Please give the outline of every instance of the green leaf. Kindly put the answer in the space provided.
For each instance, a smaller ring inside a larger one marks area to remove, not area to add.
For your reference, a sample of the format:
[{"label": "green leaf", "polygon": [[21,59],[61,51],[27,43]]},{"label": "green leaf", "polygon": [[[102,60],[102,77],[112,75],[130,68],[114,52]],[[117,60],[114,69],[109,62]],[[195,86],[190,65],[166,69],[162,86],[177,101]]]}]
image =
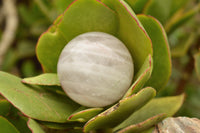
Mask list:
[{"label": "green leaf", "polygon": [[199,79],[200,81],[200,52],[199,52],[194,55],[195,63],[195,68],[197,76]]},{"label": "green leaf", "polygon": [[46,121],[55,122],[66,122],[68,117],[79,107],[79,105],[69,99],[68,97],[54,93],[51,92],[39,87],[35,86],[27,86],[22,83],[21,84],[21,79],[12,75],[8,74],[4,72],[0,72],[0,82],[1,80],[0,87],[0,92],[2,95],[25,115],[35,119]]},{"label": "green leaf", "polygon": [[36,54],[38,59],[41,64],[44,71],[44,72],[48,72],[55,73],[57,70],[57,63],[60,53],[64,47],[67,43],[67,41],[62,37],[61,33],[57,31],[53,32],[50,32],[50,30],[52,30],[53,27],[52,27],[46,32],[41,35],[38,41],[36,49]]},{"label": "green leaf", "polygon": [[111,128],[114,127],[119,124],[127,118],[131,114],[135,111],[142,107],[145,104],[156,95],[154,94],[156,93],[154,89],[149,87],[142,90],[135,95],[133,95],[122,100],[118,103],[114,105],[110,108],[93,118],[86,123],[84,127],[84,131],[87,132],[92,130],[99,129],[103,128],[103,129],[107,128]]},{"label": "green leaf", "polygon": [[76,121],[85,122],[89,120],[99,114],[103,109],[104,108],[91,108],[83,110],[82,110],[78,112],[74,113],[70,116],[69,116],[68,120],[71,121]]},{"label": "green leaf", "polygon": [[143,10],[145,6],[150,0],[125,0],[130,6],[134,11],[136,14],[142,13]]},{"label": "green leaf", "polygon": [[12,110],[9,115],[9,116],[6,117],[16,128],[20,133],[31,133],[31,130],[29,129],[27,124],[28,118],[23,116],[24,115],[19,112],[17,111],[19,110],[13,109]]},{"label": "green leaf", "polygon": [[148,4],[143,12],[144,12],[144,14],[150,15],[154,17],[159,20],[162,24],[165,24],[167,21],[170,15],[171,6],[173,2],[172,1],[174,0],[151,0]]},{"label": "green leaf", "polygon": [[196,36],[195,33],[190,33],[190,35],[186,36],[188,37],[182,38],[183,39],[179,42],[180,43],[174,46],[176,47],[171,48],[171,51],[172,57],[182,57],[187,54],[187,53],[189,49],[195,41],[196,40]]},{"label": "green leaf", "polygon": [[76,0],[54,0],[53,3],[59,13],[63,13],[68,6],[74,1]]},{"label": "green leaf", "polygon": [[38,85],[53,86],[60,86],[60,83],[58,77],[56,73],[46,73],[39,75],[40,76],[26,78],[22,79],[22,82],[28,84]]},{"label": "green leaf", "polygon": [[147,103],[147,104],[140,109],[133,113],[131,116],[116,127],[115,126],[115,130],[119,130],[120,129],[131,125],[140,123],[150,118],[160,114],[165,113],[167,116],[168,117],[173,115],[178,111],[182,104],[184,99],[184,95],[178,95],[180,96],[175,96],[160,98],[156,98]]},{"label": "green leaf", "polygon": [[181,9],[175,14],[170,19],[165,25],[165,29],[168,34],[172,33],[175,30],[179,27],[187,22],[193,18],[194,18],[195,14],[197,14],[200,10],[200,3],[188,11],[186,12],[185,13],[183,9]]},{"label": "green leaf", "polygon": [[143,64],[148,55],[153,53],[152,49],[152,45],[151,40],[147,34],[145,30],[135,14],[131,8],[128,4],[121,0],[103,0],[104,3],[109,6],[113,8],[117,13],[119,20],[119,27],[118,36],[120,40],[122,40],[129,50],[133,58],[134,64],[134,71],[137,73]]},{"label": "green leaf", "polygon": [[28,123],[28,127],[31,129],[32,133],[45,133],[45,132],[38,123],[34,120],[30,118],[29,117]]},{"label": "green leaf", "polygon": [[8,101],[4,99],[0,99],[0,116],[5,116],[9,113],[11,106],[11,105]]},{"label": "green leaf", "polygon": [[61,31],[62,34],[66,40],[70,40],[82,33],[93,31],[99,31],[104,32],[115,35],[117,31],[118,22],[117,17],[114,11],[113,11],[104,5],[100,2],[95,0],[78,0],[71,4],[65,12],[63,16],[62,20],[58,26],[58,30]]},{"label": "green leaf", "polygon": [[59,129],[57,130],[71,129],[76,127],[77,128],[78,127],[79,128],[83,127],[84,123],[76,122],[69,122],[61,123],[49,122],[39,121],[37,122],[44,126],[51,129]]},{"label": "green leaf", "polygon": [[156,89],[157,91],[163,88],[164,88],[168,81],[171,74],[171,58],[169,46],[166,34],[164,29],[160,23],[155,19],[152,17],[143,15],[139,15],[138,17],[140,21],[143,25],[150,37],[152,41],[153,45],[153,71],[151,76],[147,83],[146,82],[145,86],[150,86]]},{"label": "green leaf", "polygon": [[153,62],[151,55],[149,55],[145,61],[143,65],[140,69],[138,73],[136,74],[134,78],[134,82],[130,88],[129,89],[124,96],[124,98],[132,95],[142,89],[142,88],[148,79],[150,78],[153,67],[152,65],[153,65],[152,61]]},{"label": "green leaf", "polygon": [[120,133],[139,133],[148,129],[156,124],[162,120],[166,117],[166,114],[160,114],[155,116],[154,116],[148,119],[143,122],[137,124],[131,125],[117,132]]},{"label": "green leaf", "polygon": [[8,120],[1,116],[0,117],[0,132],[3,133],[20,133]]},{"label": "green leaf", "polygon": [[77,0],[70,5],[62,16],[59,16],[55,21],[53,26],[46,32],[42,35],[41,36],[38,42],[37,49],[37,55],[38,59],[42,65],[45,72],[56,72],[57,68],[57,62],[60,54],[65,45],[72,39],[78,35],[86,32],[95,31],[99,31],[104,32],[115,35],[117,31],[118,22],[117,17],[114,11],[113,11],[107,7],[99,1],[95,0]]}]

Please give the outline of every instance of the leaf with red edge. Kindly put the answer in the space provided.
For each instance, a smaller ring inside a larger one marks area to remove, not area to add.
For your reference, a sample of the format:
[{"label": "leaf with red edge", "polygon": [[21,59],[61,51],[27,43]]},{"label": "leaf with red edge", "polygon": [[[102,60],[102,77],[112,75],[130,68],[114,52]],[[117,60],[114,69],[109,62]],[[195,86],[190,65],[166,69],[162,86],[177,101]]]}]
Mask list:
[{"label": "leaf with red edge", "polygon": [[119,20],[118,38],[122,41],[123,41],[126,46],[129,50],[133,58],[134,64],[134,71],[137,73],[143,64],[148,55],[150,54],[152,55],[153,53],[151,40],[148,35],[144,28],[138,19],[136,15],[128,4],[122,0],[103,0],[102,2],[109,6],[115,10],[118,16]]},{"label": "leaf with red edge", "polygon": [[71,121],[75,121],[86,122],[100,113],[103,109],[104,108],[90,108],[88,109],[82,110],[78,112],[74,113],[70,116],[69,116],[68,120]]},{"label": "leaf with red edge", "polygon": [[166,114],[159,114],[157,115],[152,117],[147,119],[147,120],[144,121],[140,123],[131,125],[125,128],[118,131],[118,133],[138,133],[146,130],[153,126],[162,120],[166,117]]},{"label": "leaf with red edge", "polygon": [[143,12],[145,5],[151,0],[125,0],[131,7],[134,11],[136,14],[142,13],[142,10]]},{"label": "leaf with red edge", "polygon": [[66,122],[68,117],[76,110],[81,106],[71,100],[67,97],[63,95],[57,94],[50,91],[48,91],[40,87],[36,86],[28,86],[22,83],[21,84],[21,79],[15,76],[8,74],[4,72],[0,72],[0,82],[1,80],[0,87],[0,94],[3,96],[12,104],[18,109],[25,115],[32,118],[44,121],[57,122]]},{"label": "leaf with red edge", "polygon": [[154,51],[153,58],[153,70],[152,74],[150,78],[145,85],[146,86],[150,86],[154,88],[158,91],[163,88],[164,88],[168,81],[171,74],[171,66],[172,68],[171,61],[171,56],[168,41],[165,31],[161,24],[160,25],[159,21],[152,17],[144,15],[138,15],[138,17],[141,22],[145,28],[150,37],[152,41],[153,47],[153,53]]},{"label": "leaf with red edge", "polygon": [[29,118],[28,122],[28,126],[32,132],[33,133],[45,133],[45,132],[39,124],[34,120],[30,118]]},{"label": "leaf with red edge", "polygon": [[95,31],[99,31],[108,33],[114,35],[116,35],[117,32],[118,20],[115,12],[110,9],[105,5],[99,1],[97,0],[75,0],[75,1],[71,3],[71,4],[62,15],[57,18],[54,23],[53,26],[40,36],[39,40],[38,40],[36,52],[38,59],[42,66],[44,70],[44,72],[56,72],[57,70],[57,64],[59,56],[62,50],[67,43],[72,39],[78,35],[86,32]]},{"label": "leaf with red edge", "polygon": [[56,73],[43,73],[45,74],[38,75],[38,76],[26,78],[22,79],[22,82],[27,84],[38,85],[53,86],[60,86],[60,83],[58,77]]},{"label": "leaf with red edge", "polygon": [[120,101],[116,104],[112,106],[112,107],[101,113],[87,122],[84,127],[84,132],[88,132],[92,130],[110,128],[112,128],[116,126],[129,117],[130,115],[131,114],[140,108],[144,105],[151,99],[154,97],[156,92],[155,91],[153,88],[147,87],[136,94],[126,98]]},{"label": "leaf with red edge", "polygon": [[174,115],[180,108],[183,103],[184,99],[184,95],[182,93],[182,95],[166,97],[161,98],[157,98],[153,99],[141,108],[135,112],[128,118],[120,124],[115,127],[114,130],[117,130],[122,129],[126,127],[131,125],[140,123],[150,118],[160,114],[165,113],[167,118],[168,117]]},{"label": "leaf with red edge", "polygon": [[140,69],[139,71],[134,78],[134,82],[130,88],[129,89],[124,96],[124,98],[132,95],[142,89],[142,88],[148,79],[150,78],[153,67],[153,61],[151,55],[149,55],[145,61],[143,65]]}]

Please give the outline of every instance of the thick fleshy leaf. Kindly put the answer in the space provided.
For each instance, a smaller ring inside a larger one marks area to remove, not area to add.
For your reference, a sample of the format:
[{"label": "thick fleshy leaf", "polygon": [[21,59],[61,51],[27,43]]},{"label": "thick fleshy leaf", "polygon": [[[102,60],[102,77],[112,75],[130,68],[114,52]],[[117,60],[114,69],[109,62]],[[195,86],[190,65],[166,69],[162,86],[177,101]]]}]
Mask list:
[{"label": "thick fleshy leaf", "polygon": [[80,128],[83,127],[84,123],[76,122],[69,122],[61,123],[49,122],[39,121],[37,122],[44,126],[51,129],[57,129],[61,130],[75,128],[76,127]]},{"label": "thick fleshy leaf", "polygon": [[193,8],[186,12],[185,13],[183,9],[181,9],[175,14],[170,19],[165,25],[165,29],[168,34],[169,34],[175,30],[179,27],[187,22],[193,18],[194,18],[194,15],[198,13],[200,10],[200,2],[197,6],[196,4],[196,7]]},{"label": "thick fleshy leaf", "polygon": [[103,109],[104,108],[89,108],[91,109],[86,109],[72,114],[68,119],[70,121],[76,121],[85,122],[89,120],[100,113]]},{"label": "thick fleshy leaf", "polygon": [[136,14],[142,13],[143,10],[145,6],[150,0],[125,0],[131,7],[134,11]]},{"label": "thick fleshy leaf", "polygon": [[40,76],[25,78],[23,79],[22,82],[28,84],[38,85],[53,86],[60,86],[60,83],[58,77],[56,73],[46,73],[39,75]]},{"label": "thick fleshy leaf", "polygon": [[57,10],[58,11],[60,12],[58,13],[63,13],[68,6],[74,1],[76,0],[54,0],[56,1],[52,1]]},{"label": "thick fleshy leaf", "polygon": [[171,51],[172,57],[181,57],[187,54],[187,53],[189,49],[192,45],[196,39],[196,37],[195,33],[190,33],[192,34],[188,35],[188,37],[182,39],[180,43],[179,41],[179,44],[175,45],[175,47],[171,48]]},{"label": "thick fleshy leaf", "polygon": [[166,117],[166,114],[160,114],[155,116],[154,116],[148,119],[143,122],[133,125],[131,125],[117,132],[120,133],[138,133],[146,130],[153,126],[162,120]]},{"label": "thick fleshy leaf", "polygon": [[0,116],[5,116],[9,113],[11,106],[11,105],[8,101],[4,99],[0,99]]},{"label": "thick fleshy leaf", "polygon": [[20,133],[8,120],[1,116],[0,117],[0,132],[3,133]]},{"label": "thick fleshy leaf", "polygon": [[133,95],[122,100],[118,103],[113,106],[87,122],[84,127],[84,131],[86,132],[97,129],[106,128],[110,128],[114,127],[126,119],[131,114],[135,111],[142,107],[144,105],[151,99],[154,97],[156,92],[154,92],[156,91],[152,88],[149,87],[142,90],[135,95]]},{"label": "thick fleshy leaf", "polygon": [[62,32],[62,34],[66,40],[70,40],[82,33],[93,31],[99,31],[109,33],[115,35],[117,31],[117,27],[118,23],[117,17],[114,11],[113,11],[104,5],[100,2],[96,0],[78,0],[76,1],[68,7],[63,16],[62,20],[58,26],[58,30]]},{"label": "thick fleshy leaf", "polygon": [[38,123],[34,120],[29,118],[28,122],[28,126],[32,132],[33,133],[45,133],[45,132]]},{"label": "thick fleshy leaf", "polygon": [[171,5],[173,0],[151,0],[148,4],[148,5],[143,12],[145,14],[150,15],[154,17],[159,20],[162,24],[166,24],[165,23],[168,19],[170,15]]},{"label": "thick fleshy leaf", "polygon": [[146,82],[145,86],[150,86],[156,89],[157,91],[164,87],[169,79],[169,78],[171,74],[171,58],[168,41],[167,38],[165,31],[161,24],[155,19],[152,17],[143,15],[139,15],[138,17],[140,21],[143,25],[150,37],[152,41],[153,47],[153,53],[154,51],[153,58],[153,71],[151,76],[147,83]]},{"label": "thick fleshy leaf", "polygon": [[142,88],[148,79],[150,78],[153,67],[153,61],[151,55],[149,55],[145,61],[143,65],[140,69],[139,71],[134,78],[134,82],[130,88],[129,89],[124,96],[124,98],[132,95],[135,93],[137,93],[141,88],[142,90]]},{"label": "thick fleshy leaf", "polygon": [[199,52],[194,55],[195,63],[195,67],[196,73],[200,81],[200,52]]},{"label": "thick fleshy leaf", "polygon": [[109,6],[113,8],[117,13],[119,20],[118,38],[121,40],[122,40],[129,50],[133,58],[134,64],[134,71],[137,73],[143,64],[148,55],[153,53],[152,49],[152,45],[151,40],[147,34],[145,30],[135,14],[129,5],[125,2],[121,0],[103,0],[104,3]]},{"label": "thick fleshy leaf", "polygon": [[37,57],[43,68],[44,72],[56,72],[57,70],[57,64],[58,58],[60,54],[60,53],[63,48],[67,43],[67,41],[62,37],[61,33],[57,32],[58,31],[52,32],[48,31],[44,33],[40,36],[40,37],[38,41],[36,49],[36,53]]},{"label": "thick fleshy leaf", "polygon": [[172,116],[173,115],[178,111],[182,104],[184,99],[184,95],[180,95],[178,96],[167,97],[161,98],[156,98],[147,103],[147,104],[137,111],[132,114],[129,118],[124,121],[119,125],[116,128],[115,126],[115,130],[118,130],[134,124],[137,124],[146,120],[157,115],[164,113],[168,116]]},{"label": "thick fleshy leaf", "polygon": [[37,49],[37,55],[38,59],[42,65],[45,72],[56,72],[57,68],[57,62],[62,49],[69,41],[78,35],[86,32],[95,31],[99,31],[104,32],[115,35],[117,31],[118,21],[115,12],[110,9],[99,1],[95,0],[76,0],[66,9],[65,13],[57,18],[54,23],[54,26],[48,30],[48,31],[41,35],[41,36],[38,42]]},{"label": "thick fleshy leaf", "polygon": [[51,92],[39,87],[35,86],[27,86],[22,83],[21,84],[21,79],[12,75],[8,74],[4,72],[0,72],[0,82],[1,80],[0,87],[0,94],[1,94],[10,102],[23,113],[27,116],[31,117],[32,118],[45,121],[58,122],[66,122],[68,117],[79,107],[79,105],[69,99],[68,97],[54,93]]}]

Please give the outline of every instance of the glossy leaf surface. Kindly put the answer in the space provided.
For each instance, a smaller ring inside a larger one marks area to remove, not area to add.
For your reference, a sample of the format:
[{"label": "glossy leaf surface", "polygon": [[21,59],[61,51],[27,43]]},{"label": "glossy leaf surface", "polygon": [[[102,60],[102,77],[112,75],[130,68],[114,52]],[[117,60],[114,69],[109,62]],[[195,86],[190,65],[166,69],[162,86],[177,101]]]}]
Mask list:
[{"label": "glossy leaf surface", "polygon": [[115,130],[117,130],[123,128],[124,128],[133,124],[137,124],[146,120],[150,118],[160,114],[165,113],[167,117],[170,116],[174,115],[178,110],[181,106],[183,102],[184,98],[184,95],[180,95],[178,96],[167,97],[161,98],[156,98],[147,103],[147,104],[137,111],[135,112],[128,118],[116,127],[115,126]]},{"label": "glossy leaf surface", "polygon": [[114,105],[110,108],[93,118],[86,123],[84,127],[84,131],[87,132],[91,130],[99,129],[104,128],[111,128],[119,124],[127,118],[131,114],[135,111],[142,107],[144,105],[151,99],[155,96],[155,92],[156,93],[154,89],[149,87],[142,90],[135,95],[133,95],[122,100],[118,103]]},{"label": "glossy leaf surface", "polygon": [[171,56],[169,48],[169,46],[166,34],[164,29],[160,23],[154,18],[149,16],[141,15],[138,16],[138,17],[141,22],[149,35],[152,41],[153,47],[153,70],[152,74],[150,78],[146,84],[146,86],[150,86],[156,89],[157,91],[164,87],[167,83],[171,74]]},{"label": "glossy leaf surface", "polygon": [[53,73],[46,73],[39,75],[40,76],[26,78],[22,79],[22,82],[28,84],[38,85],[53,86],[60,86],[60,84],[57,74]]},{"label": "glossy leaf surface", "polygon": [[51,92],[35,86],[27,86],[21,83],[21,79],[12,75],[2,72],[0,72],[0,81],[2,81],[0,85],[0,93],[10,102],[23,113],[28,116],[32,118],[45,121],[60,122],[66,122],[69,115],[76,110],[79,106],[74,102],[65,96],[54,93]]}]

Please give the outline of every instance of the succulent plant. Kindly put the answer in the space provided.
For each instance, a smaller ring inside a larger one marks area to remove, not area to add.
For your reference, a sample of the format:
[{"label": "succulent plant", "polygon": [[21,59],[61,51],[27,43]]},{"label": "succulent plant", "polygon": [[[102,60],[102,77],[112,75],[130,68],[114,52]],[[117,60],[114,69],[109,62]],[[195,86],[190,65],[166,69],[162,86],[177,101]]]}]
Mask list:
[{"label": "succulent plant", "polygon": [[[59,16],[48,30],[41,35],[38,41],[36,51],[37,57],[43,68],[44,74],[34,77],[22,79],[4,72],[0,72],[0,93],[4,98],[0,98],[0,124],[0,129],[5,129],[5,132],[32,132],[36,133],[41,132],[49,132],[54,131],[67,132],[129,132],[136,133],[144,131],[156,124],[163,119],[176,113],[182,104],[184,99],[184,95],[160,98],[154,98],[157,92],[166,85],[171,73],[171,57],[167,37],[164,29],[161,23],[153,17],[141,14],[136,16],[134,9],[141,9],[142,3],[135,3],[133,7],[130,0],[74,0],[67,8],[64,13]],[[82,34],[89,32],[101,32],[109,34],[117,38],[122,41],[129,51],[134,61],[134,77],[131,85],[119,101],[112,105],[104,107],[99,106],[91,108],[81,105],[70,99],[65,93],[61,87],[65,88],[57,75],[57,66],[60,54],[64,47],[73,39]],[[14,115],[17,119],[12,119]],[[5,128],[5,125],[10,128]]]}]

